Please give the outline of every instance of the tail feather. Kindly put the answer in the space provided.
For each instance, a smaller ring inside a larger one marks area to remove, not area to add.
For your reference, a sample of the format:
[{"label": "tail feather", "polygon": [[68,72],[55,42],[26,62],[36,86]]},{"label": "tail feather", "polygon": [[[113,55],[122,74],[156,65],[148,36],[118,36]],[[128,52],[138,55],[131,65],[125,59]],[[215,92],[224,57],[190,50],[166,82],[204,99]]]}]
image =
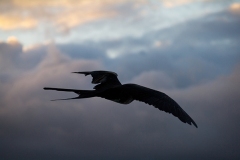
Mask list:
[{"label": "tail feather", "polygon": [[94,90],[79,90],[73,89],[57,88],[45,87],[42,89],[47,90],[51,90],[60,91],[69,92],[73,92],[79,95],[78,97],[64,99],[60,99],[52,100],[53,101],[60,100],[64,100],[77,99],[86,98],[95,97],[96,95],[96,91]]},{"label": "tail feather", "polygon": [[47,90],[54,90],[59,91],[72,92],[79,92],[83,90],[70,89],[60,88],[58,88],[45,87],[42,89]]},{"label": "tail feather", "polygon": [[71,98],[59,99],[50,100],[53,101],[66,100],[79,99],[81,99],[81,97],[79,96]]}]

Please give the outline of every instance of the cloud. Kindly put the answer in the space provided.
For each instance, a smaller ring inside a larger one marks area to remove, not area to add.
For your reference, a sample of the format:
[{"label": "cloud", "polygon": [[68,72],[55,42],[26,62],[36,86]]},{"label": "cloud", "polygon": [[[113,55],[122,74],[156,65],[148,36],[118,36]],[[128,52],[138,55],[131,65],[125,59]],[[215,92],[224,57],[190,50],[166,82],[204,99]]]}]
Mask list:
[{"label": "cloud", "polygon": [[35,28],[38,24],[38,23],[35,19],[28,17],[19,17],[19,15],[0,15],[0,21],[1,21],[0,25],[0,29],[5,30],[23,29],[30,29]]},{"label": "cloud", "polygon": [[7,42],[8,44],[12,45],[16,45],[20,44],[17,38],[13,36],[9,36],[11,37],[8,37]]},{"label": "cloud", "polygon": [[[56,1],[57,0],[45,1],[34,0],[32,1],[26,0],[22,1],[18,0],[8,2],[6,1],[2,4],[9,9],[7,10],[0,10],[1,15],[0,18],[1,22],[0,27],[3,30],[27,29],[31,29],[43,24],[47,25],[47,23],[51,24],[59,30],[57,31],[65,32],[70,29],[79,25],[111,17],[115,17],[118,13],[117,6],[123,4],[127,2],[126,0],[111,1],[107,0],[101,1],[78,1],[72,0],[64,1],[66,0]],[[137,2],[142,4],[142,1]]]},{"label": "cloud", "polygon": [[9,69],[12,69],[16,67],[13,67],[19,65],[18,61],[20,57],[20,53],[22,52],[22,46],[14,36],[8,38],[7,42],[0,42],[0,48],[1,52],[0,57],[0,66],[2,73],[9,71]]},{"label": "cloud", "polygon": [[[238,29],[239,23],[239,18],[229,12],[224,12],[226,11],[213,14],[178,25],[162,30],[158,30],[153,32],[149,32],[140,38],[128,38],[119,40],[115,42],[111,40],[109,43],[105,42],[106,48],[116,50],[116,53],[122,53],[116,59],[111,59],[113,67],[120,72],[124,70],[123,75],[128,75],[128,80],[133,78],[132,75],[139,74],[142,72],[146,72],[158,70],[162,71],[174,79],[181,79],[176,86],[179,87],[186,87],[190,85],[194,85],[197,83],[204,83],[222,74],[227,74],[239,61],[239,53],[238,55],[240,37]],[[157,41],[161,41],[163,45],[159,47],[155,47],[151,46]],[[140,46],[142,49],[134,54],[130,51]]]},{"label": "cloud", "polygon": [[[208,14],[217,12],[225,9],[233,2],[221,1],[207,1],[203,0],[199,1],[174,1],[167,1],[133,0],[129,1],[125,0],[109,1],[110,0],[95,1],[91,0],[87,1],[75,0],[58,0],[43,1],[35,0],[31,1],[27,0],[22,1],[18,0],[1,1],[0,18],[2,23],[0,25],[0,31],[3,37],[8,37],[8,34],[13,34],[19,38],[23,44],[28,44],[41,43],[41,41],[51,39],[59,43],[67,43],[75,41],[75,42],[79,43],[87,41],[101,41],[112,40],[131,37],[132,38],[138,38],[153,31],[170,27]],[[113,55],[120,54],[116,50],[110,48],[109,55]],[[169,3],[173,6],[171,9],[164,7],[164,3]],[[136,51],[144,51],[141,47]]]},{"label": "cloud", "polygon": [[172,8],[178,6],[185,5],[192,2],[194,0],[162,0],[163,5],[167,8]]},{"label": "cloud", "polygon": [[[157,158],[174,159],[178,158],[187,159],[195,159],[199,157],[204,157],[204,159],[220,158],[227,159],[227,158],[236,159],[240,156],[236,149],[240,144],[237,138],[239,134],[240,130],[238,123],[239,121],[238,110],[239,102],[238,95],[240,94],[238,90],[240,77],[237,66],[228,76],[222,76],[207,83],[193,86],[185,89],[178,88],[164,89],[165,92],[178,101],[183,108],[192,116],[199,126],[198,130],[191,126],[181,123],[178,119],[143,103],[135,102],[127,106],[121,105],[104,99],[96,98],[81,100],[51,102],[49,100],[53,98],[68,97],[75,96],[71,94],[47,91],[41,90],[44,86],[91,89],[90,83],[91,77],[71,74],[70,71],[87,70],[92,70],[107,67],[95,60],[73,59],[65,55],[54,46],[51,46],[46,55],[32,70],[28,70],[22,75],[4,84],[0,91],[1,96],[0,119],[0,138],[1,144],[5,147],[1,148],[1,157],[8,159],[12,158],[53,159],[63,159],[67,158],[76,159],[82,158],[89,159],[101,158],[106,159],[134,159]],[[157,79],[162,79],[164,84],[170,83],[173,79],[163,73],[153,71],[143,73],[140,75],[135,74],[132,82],[137,82],[153,88],[161,88],[162,84],[158,84]]]},{"label": "cloud", "polygon": [[[144,86],[147,86],[151,88],[161,88],[159,89],[165,88],[169,89],[174,88],[174,84],[175,84],[172,78],[168,77],[165,73],[156,71],[146,71],[148,72],[144,72],[137,76],[132,80],[131,80],[133,83],[140,84]],[[162,81],[159,81],[160,80]]]},{"label": "cloud", "polygon": [[[28,72],[36,70],[36,67],[41,66],[48,65],[52,66],[56,65],[61,62],[68,61],[70,62],[75,61],[65,54],[62,53],[56,46],[54,42],[40,44],[36,44],[32,46],[25,47],[18,41],[16,37],[13,36],[8,38],[6,42],[0,42],[0,52],[1,50],[0,59],[1,73],[5,75],[6,77],[11,76],[25,74],[23,73]],[[86,62],[78,62],[83,64]],[[94,61],[96,60],[91,60]]]},{"label": "cloud", "polygon": [[234,4],[230,5],[229,10],[234,13],[238,13],[239,15],[240,11],[240,3],[232,3]]}]

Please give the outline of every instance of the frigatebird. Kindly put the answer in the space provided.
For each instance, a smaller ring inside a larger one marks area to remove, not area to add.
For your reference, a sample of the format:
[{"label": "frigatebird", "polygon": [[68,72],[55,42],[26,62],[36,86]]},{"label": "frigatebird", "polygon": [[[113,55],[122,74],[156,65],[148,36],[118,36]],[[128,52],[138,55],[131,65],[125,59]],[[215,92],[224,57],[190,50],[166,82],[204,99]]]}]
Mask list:
[{"label": "frigatebird", "polygon": [[190,125],[193,124],[197,129],[197,125],[194,121],[174,100],[164,93],[159,91],[135,84],[121,84],[117,77],[117,73],[109,71],[88,71],[84,72],[71,72],[73,73],[84,74],[85,76],[90,75],[92,76],[92,83],[97,85],[93,89],[95,90],[82,90],[74,89],[54,88],[46,87],[42,89],[47,90],[52,90],[69,92],[73,92],[79,95],[73,98],[61,99],[56,99],[59,100],[81,99],[84,98],[99,97],[103,98],[122,104],[128,104],[135,100],[137,100],[153,106],[165,112],[170,113],[179,118],[182,122],[187,123]]}]

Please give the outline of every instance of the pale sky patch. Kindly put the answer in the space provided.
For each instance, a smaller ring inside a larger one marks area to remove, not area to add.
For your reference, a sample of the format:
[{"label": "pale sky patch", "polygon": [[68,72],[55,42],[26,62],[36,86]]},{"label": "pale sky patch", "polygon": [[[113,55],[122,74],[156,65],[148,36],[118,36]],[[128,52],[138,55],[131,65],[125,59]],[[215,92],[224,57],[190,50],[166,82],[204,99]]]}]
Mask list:
[{"label": "pale sky patch", "polygon": [[31,29],[37,26],[38,22],[34,18],[28,17],[21,17],[18,15],[15,14],[11,15],[0,15],[0,29],[5,30],[23,29]]},{"label": "pale sky patch", "polygon": [[153,45],[155,47],[160,47],[164,44],[160,41],[155,41]]},{"label": "pale sky patch", "polygon": [[240,3],[234,3],[232,4],[231,4],[229,8],[231,12],[236,13],[240,13]]},{"label": "pale sky patch", "polygon": [[194,0],[162,0],[163,4],[166,8],[172,8],[178,6],[184,5],[189,3],[193,1]]},{"label": "pale sky patch", "polygon": [[6,42],[7,42],[7,43],[12,45],[16,44],[20,44],[19,43],[18,39],[14,36],[10,36],[10,38],[9,36]]}]

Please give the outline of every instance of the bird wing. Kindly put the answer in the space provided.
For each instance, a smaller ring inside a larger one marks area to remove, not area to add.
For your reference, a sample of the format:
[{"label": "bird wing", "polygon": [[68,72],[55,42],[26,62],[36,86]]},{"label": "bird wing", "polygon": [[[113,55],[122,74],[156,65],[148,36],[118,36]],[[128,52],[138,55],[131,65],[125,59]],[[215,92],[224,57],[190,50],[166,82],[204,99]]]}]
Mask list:
[{"label": "bird wing", "polygon": [[93,77],[92,82],[94,84],[99,84],[95,86],[94,89],[105,89],[110,88],[114,86],[121,85],[121,84],[117,77],[118,76],[117,73],[109,71],[84,71],[80,72],[74,72],[72,73],[84,74],[85,76],[90,75]]},{"label": "bird wing", "polygon": [[197,129],[197,125],[191,117],[177,104],[174,100],[164,93],[148,88],[139,85],[133,84],[124,84],[126,85],[122,85],[126,93],[131,94],[132,98],[136,100],[147,103],[147,104],[152,105],[160,110],[170,113],[179,118],[182,122],[187,123],[191,125],[192,123]]}]

